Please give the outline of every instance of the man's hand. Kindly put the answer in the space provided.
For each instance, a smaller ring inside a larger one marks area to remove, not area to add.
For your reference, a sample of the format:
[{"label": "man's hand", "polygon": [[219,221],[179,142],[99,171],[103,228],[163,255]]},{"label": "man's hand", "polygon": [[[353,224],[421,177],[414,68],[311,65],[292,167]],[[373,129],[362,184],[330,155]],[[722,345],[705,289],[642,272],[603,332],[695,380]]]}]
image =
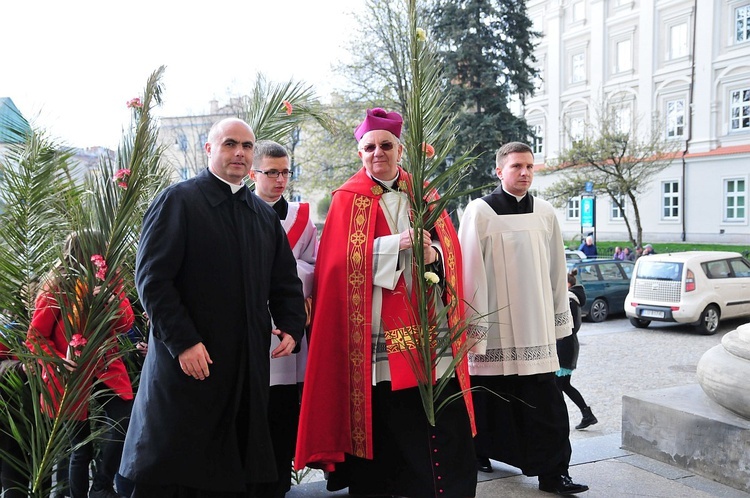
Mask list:
[{"label": "man's hand", "polygon": [[178,359],[183,372],[188,375],[198,380],[203,380],[209,376],[209,365],[213,363],[203,343],[201,342],[187,349],[178,355]]},{"label": "man's hand", "polygon": [[[432,246],[431,235],[429,231],[423,230],[423,236],[422,240],[424,259],[425,264],[431,264],[438,260],[438,252],[436,248]],[[411,248],[415,239],[414,233],[414,229],[408,229],[400,234],[399,245],[400,250]]]},{"label": "man's hand", "polygon": [[280,345],[272,351],[271,356],[273,358],[278,358],[291,355],[293,351],[296,346],[296,342],[292,336],[278,329],[275,329],[271,331],[275,335],[280,337],[281,341]]},{"label": "man's hand", "polygon": [[[399,245],[400,250],[411,248],[415,239],[414,230],[410,228],[411,229],[406,230],[400,234]],[[426,254],[428,249],[431,245],[431,236],[429,232],[423,229],[423,237],[422,241],[424,249]]]}]

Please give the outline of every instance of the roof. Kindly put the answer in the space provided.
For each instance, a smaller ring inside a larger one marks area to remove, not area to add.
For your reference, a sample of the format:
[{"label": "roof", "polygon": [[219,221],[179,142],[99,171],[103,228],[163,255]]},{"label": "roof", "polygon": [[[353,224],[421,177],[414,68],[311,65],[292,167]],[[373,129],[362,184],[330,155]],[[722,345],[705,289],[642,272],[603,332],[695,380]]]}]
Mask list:
[{"label": "roof", "polygon": [[25,135],[32,131],[28,122],[23,116],[9,97],[0,97],[0,143],[18,143],[23,141]]},{"label": "roof", "polygon": [[690,261],[701,262],[711,261],[721,259],[742,257],[740,253],[727,251],[684,251],[686,252],[661,253],[639,257],[638,261],[643,260],[665,262],[686,262]]}]

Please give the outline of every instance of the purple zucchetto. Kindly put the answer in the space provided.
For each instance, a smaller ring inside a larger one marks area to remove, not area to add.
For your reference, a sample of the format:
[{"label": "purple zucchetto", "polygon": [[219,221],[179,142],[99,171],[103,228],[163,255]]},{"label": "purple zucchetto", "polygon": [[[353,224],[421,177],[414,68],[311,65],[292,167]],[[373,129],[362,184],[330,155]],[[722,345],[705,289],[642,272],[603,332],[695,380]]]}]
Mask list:
[{"label": "purple zucchetto", "polygon": [[360,141],[363,135],[372,130],[385,130],[390,132],[398,138],[400,138],[403,121],[402,116],[396,112],[388,112],[381,108],[375,108],[366,110],[366,117],[362,123],[355,129],[354,134],[357,141]]}]

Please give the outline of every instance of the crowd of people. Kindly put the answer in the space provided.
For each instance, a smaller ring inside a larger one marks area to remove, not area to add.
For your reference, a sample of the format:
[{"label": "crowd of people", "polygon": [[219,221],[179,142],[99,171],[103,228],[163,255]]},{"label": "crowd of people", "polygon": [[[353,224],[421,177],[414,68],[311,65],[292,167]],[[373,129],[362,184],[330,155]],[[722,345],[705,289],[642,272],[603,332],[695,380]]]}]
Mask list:
[{"label": "crowd of people", "polygon": [[[612,253],[612,259],[624,261],[636,261],[639,257],[656,254],[655,250],[651,244],[647,244],[643,246],[637,244],[635,251],[632,251],[630,247],[626,246],[625,247],[615,246]],[[599,256],[593,235],[589,234],[585,238],[583,242],[579,245],[578,250],[584,254],[586,258],[595,258]]]},{"label": "crowd of people", "polygon": [[[148,343],[136,394],[114,346],[107,342],[113,360],[92,366],[91,389],[111,391],[102,409],[110,428],[93,453],[86,409],[78,410],[70,423],[73,450],[69,465],[69,496],[155,498],[283,497],[291,486],[291,466],[324,469],[330,492],[347,488],[351,496],[474,497],[478,471],[493,472],[491,458],[518,467],[526,476],[537,476],[540,491],[572,495],[589,489],[570,478],[570,424],[563,391],[582,409],[581,429],[597,422],[590,408],[569,381],[578,355],[577,331],[586,293],[569,283],[561,231],[551,204],[530,194],[535,166],[531,147],[519,142],[504,144],[496,153],[497,189],[468,203],[457,233],[447,212],[439,213],[433,226],[416,233],[411,218],[411,175],[401,167],[403,118],[397,113],[371,108],[354,132],[362,168],[335,190],[320,241],[307,204],[287,200],[283,195],[293,174],[285,147],[256,137],[249,124],[237,118],[222,119],[211,128],[205,146],[209,167],[195,177],[168,187],[155,198],[145,215],[136,258],[135,283],[139,302],[149,319]],[[435,404],[446,402],[433,426],[425,417],[412,333],[421,326],[415,311],[415,252],[423,254],[425,268],[437,276],[430,313],[436,332],[451,330],[449,346],[433,348],[434,376],[450,378]],[[62,360],[44,369],[55,401],[57,365],[72,371],[83,367],[70,353],[69,342],[56,323],[55,278],[40,291],[28,336],[29,344]],[[133,309],[120,284],[107,300],[117,311],[108,328],[114,337],[133,326]],[[90,261],[72,237],[66,250],[74,261]],[[3,473],[3,489],[26,489],[21,478]],[[254,193],[244,184],[247,175],[254,183]]]}]

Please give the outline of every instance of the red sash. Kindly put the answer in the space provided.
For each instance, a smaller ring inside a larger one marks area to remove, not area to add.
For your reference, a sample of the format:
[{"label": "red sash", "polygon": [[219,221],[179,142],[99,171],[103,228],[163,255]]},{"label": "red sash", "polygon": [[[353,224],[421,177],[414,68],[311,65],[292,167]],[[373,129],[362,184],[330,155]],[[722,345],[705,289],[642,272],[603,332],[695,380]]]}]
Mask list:
[{"label": "red sash", "polygon": [[287,237],[291,248],[294,248],[297,243],[304,232],[309,220],[309,203],[299,203],[296,218],[292,226],[288,232]]}]

